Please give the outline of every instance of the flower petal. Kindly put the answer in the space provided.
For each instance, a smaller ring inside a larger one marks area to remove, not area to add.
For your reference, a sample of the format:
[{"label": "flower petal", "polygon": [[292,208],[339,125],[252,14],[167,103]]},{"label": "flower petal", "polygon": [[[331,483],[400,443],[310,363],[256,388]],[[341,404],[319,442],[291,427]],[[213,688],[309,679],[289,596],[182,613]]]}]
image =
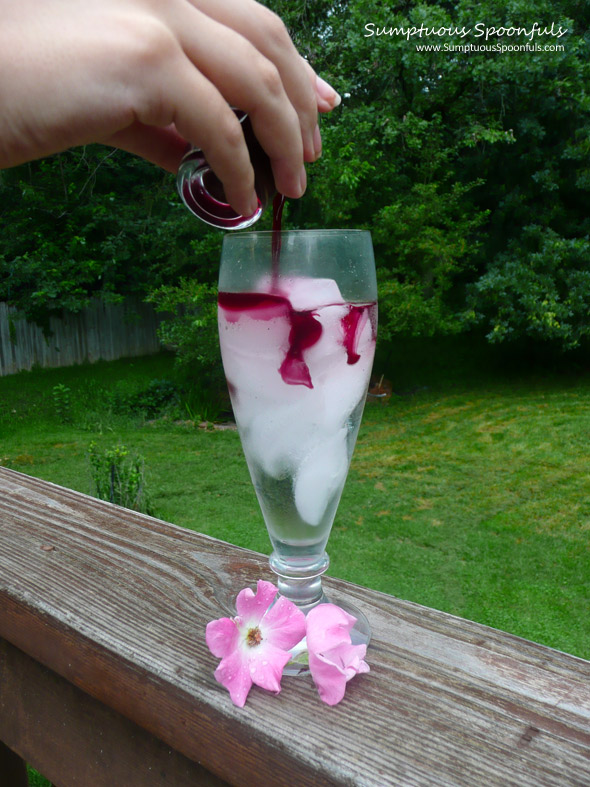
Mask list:
[{"label": "flower petal", "polygon": [[307,616],[307,636],[309,651],[324,652],[338,645],[344,641],[350,643],[350,632],[357,620],[341,608],[333,604],[320,604],[311,610]]},{"label": "flower petal", "polygon": [[344,696],[347,681],[345,675],[335,665],[330,662],[325,660],[321,655],[309,652],[309,668],[321,700],[330,705],[334,705],[340,702]]},{"label": "flower petal", "polygon": [[275,603],[265,613],[260,623],[263,640],[278,648],[289,650],[299,643],[306,635],[306,619],[304,614],[295,604],[281,595]]},{"label": "flower petal", "polygon": [[257,648],[255,655],[250,656],[249,663],[250,675],[252,682],[262,688],[272,692],[279,693],[281,689],[281,681],[283,669],[291,657],[290,653],[268,644],[266,647]]},{"label": "flower petal", "polygon": [[354,625],[356,619],[337,606],[330,604],[319,605],[307,614],[307,639],[309,654],[309,665],[311,674],[321,699],[328,704],[333,705],[341,701],[344,695],[347,682],[357,674],[368,672],[370,668],[363,659],[366,653],[366,645],[352,645],[350,631]]},{"label": "flower petal", "polygon": [[369,665],[364,660],[367,646],[364,644],[355,645],[343,643],[333,649],[322,654],[321,655],[326,662],[330,662],[344,674],[347,681],[359,673],[365,673],[370,671]]},{"label": "flower petal", "polygon": [[252,684],[248,662],[240,651],[235,651],[221,661],[214,673],[216,680],[224,686],[229,691],[232,701],[239,707],[243,707],[245,703]]},{"label": "flower petal", "polygon": [[248,621],[248,624],[258,624],[265,613],[276,596],[277,590],[276,586],[270,582],[262,580],[258,580],[256,593],[253,592],[251,588],[244,588],[238,595],[236,601],[236,608],[238,615]]},{"label": "flower petal", "polygon": [[239,636],[239,632],[235,621],[230,618],[222,618],[208,623],[206,629],[206,643],[213,655],[219,658],[223,658],[229,655],[237,647],[237,643]]},{"label": "flower petal", "polygon": [[329,705],[334,705],[341,701],[344,695],[347,682],[357,674],[366,673],[370,668],[363,658],[366,652],[366,645],[354,645],[343,643],[327,653],[316,653],[309,651],[309,665],[311,674],[321,699]]}]

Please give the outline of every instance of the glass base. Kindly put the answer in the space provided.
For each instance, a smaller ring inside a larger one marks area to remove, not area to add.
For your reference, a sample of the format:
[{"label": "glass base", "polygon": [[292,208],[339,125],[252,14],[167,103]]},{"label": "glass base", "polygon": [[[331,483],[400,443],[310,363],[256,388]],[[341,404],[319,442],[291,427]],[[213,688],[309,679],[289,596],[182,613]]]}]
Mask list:
[{"label": "glass base", "polygon": [[[356,607],[348,602],[338,601],[332,601],[324,594],[322,599],[319,603],[334,603],[356,619],[355,625],[350,632],[352,645],[359,645],[364,644],[368,646],[371,638],[371,631],[369,622],[366,616]],[[289,661],[283,670],[283,676],[296,676],[309,674],[309,667],[307,661],[306,643],[304,638],[293,650],[295,660]],[[301,660],[298,660],[299,651],[302,651]]]},{"label": "glass base", "polygon": [[[369,622],[364,614],[353,605],[345,601],[337,601],[327,597],[323,589],[321,578],[329,566],[329,559],[327,553],[297,561],[290,557],[284,558],[275,551],[270,555],[269,564],[276,576],[279,594],[290,600],[307,615],[310,610],[323,603],[334,603],[356,619],[356,623],[350,633],[352,645],[369,644],[371,633]],[[284,675],[300,675],[309,673],[305,638],[293,650],[294,657],[283,670]]]},{"label": "glass base", "polygon": [[[368,645],[371,638],[371,631],[368,619],[357,607],[339,597],[338,593],[326,595],[322,586],[322,575],[330,565],[327,553],[302,561],[283,560],[273,551],[269,561],[270,566],[275,574],[278,591],[275,601],[282,595],[294,603],[306,616],[310,610],[323,603],[333,603],[355,618],[356,622],[350,632],[352,645]],[[305,638],[293,648],[293,658],[283,670],[283,675],[292,676],[309,674],[306,639]],[[227,588],[219,587],[215,591],[215,600],[228,616],[233,618],[236,614],[234,589],[230,595]]]}]

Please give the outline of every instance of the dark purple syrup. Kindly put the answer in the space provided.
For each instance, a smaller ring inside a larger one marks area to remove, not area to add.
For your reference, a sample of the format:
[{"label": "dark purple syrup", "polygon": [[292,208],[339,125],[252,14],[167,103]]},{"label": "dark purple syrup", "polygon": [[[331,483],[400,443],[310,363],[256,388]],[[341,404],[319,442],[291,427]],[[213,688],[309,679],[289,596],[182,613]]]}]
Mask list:
[{"label": "dark purple syrup", "polygon": [[289,302],[291,329],[289,335],[289,344],[285,358],[279,369],[282,378],[285,383],[293,385],[302,384],[309,388],[313,388],[309,369],[303,357],[304,351],[316,344],[320,339],[323,329],[313,312],[309,311],[294,311]]},{"label": "dark purple syrup", "polygon": [[271,248],[272,262],[271,277],[273,291],[277,289],[279,273],[282,231],[282,217],[285,200],[284,195],[277,193],[273,199],[273,212],[272,231]]},{"label": "dark purple syrup", "polygon": [[[194,148],[185,156],[180,170],[191,174],[181,177],[181,195],[187,207],[202,220],[221,229],[239,229],[248,225],[245,221],[253,218],[238,215],[228,203],[221,183],[210,167],[202,151]],[[255,175],[255,189],[258,199],[258,210],[252,215],[257,217],[271,200],[276,191],[270,160],[255,136],[249,117],[243,111],[235,109],[235,113],[242,125],[242,129]]]},{"label": "dark purple syrup", "polygon": [[[310,372],[304,357],[305,352],[319,341],[323,330],[313,310],[295,310],[286,296],[270,293],[257,293],[253,292],[241,293],[220,292],[218,297],[219,305],[224,311],[226,319],[231,322],[237,321],[242,314],[247,313],[250,318],[265,321],[277,318],[287,319],[290,326],[288,345],[284,360],[278,370],[284,382],[290,385],[303,385],[309,388],[313,388]],[[350,303],[347,314],[341,320],[343,335],[342,343],[346,351],[349,365],[355,364],[361,358],[357,351],[360,332],[365,323],[374,304],[355,305]]]},{"label": "dark purple syrup", "polygon": [[[222,229],[235,229],[240,227],[243,222],[243,217],[236,213],[226,200],[220,181],[212,174],[207,173],[201,178],[196,176],[190,179],[184,179],[182,186],[182,196],[186,205],[194,214],[207,223]],[[203,166],[204,156],[200,155],[194,157],[198,167]]]},{"label": "dark purple syrup", "polygon": [[[290,385],[303,385],[309,388],[313,388],[310,372],[304,357],[305,351],[314,346],[320,339],[323,329],[313,310],[295,310],[286,296],[280,293],[279,276],[282,230],[282,216],[285,198],[282,194],[277,193],[273,200],[273,215],[271,249],[272,266],[271,273],[271,292],[267,293],[248,292],[244,293],[219,292],[218,299],[219,306],[223,309],[227,320],[231,322],[237,321],[243,313],[247,313],[253,319],[265,321],[282,317],[288,320],[290,327],[288,346],[284,360],[278,370],[284,382]],[[347,354],[347,362],[351,365],[357,363],[360,358],[357,348],[361,330],[369,316],[369,311],[374,304],[353,305],[349,304],[347,314],[342,318],[343,344]]]},{"label": "dark purple syrup", "polygon": [[344,334],[344,344],[347,354],[347,361],[349,365],[355,364],[361,358],[357,351],[358,347],[358,342],[362,328],[368,316],[367,307],[363,305],[349,305],[349,310],[347,315],[341,320]]}]

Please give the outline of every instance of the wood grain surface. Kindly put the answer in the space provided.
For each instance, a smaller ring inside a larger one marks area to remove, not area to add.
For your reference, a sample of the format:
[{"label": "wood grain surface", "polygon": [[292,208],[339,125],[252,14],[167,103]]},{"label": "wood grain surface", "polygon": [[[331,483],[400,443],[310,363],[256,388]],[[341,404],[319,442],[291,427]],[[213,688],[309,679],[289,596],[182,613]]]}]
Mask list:
[{"label": "wood grain surface", "polygon": [[[3,677],[0,693],[0,739],[4,738],[12,747],[20,749],[24,759],[56,785],[78,785],[82,787],[162,787],[227,787],[227,783],[208,773],[203,767],[180,754],[162,741],[86,693],[4,640],[0,640],[0,673]],[[27,787],[25,764],[4,746],[5,764],[0,747],[0,787]]]},{"label": "wood grain surface", "polygon": [[[259,578],[273,579],[265,557],[0,467],[0,637],[105,706],[142,728],[174,751],[232,785],[370,785],[376,787],[415,785],[590,786],[590,663],[486,627],[334,579],[324,582],[332,599],[354,602],[371,620],[374,635],[367,656],[372,672],[353,679],[341,704],[331,708],[320,703],[310,678],[285,678],[278,699],[254,687],[244,709],[236,709],[212,675],[217,662],[204,643],[206,622],[229,613],[235,592]],[[0,677],[0,737],[20,754],[23,743],[8,738],[19,726],[18,714]]]}]

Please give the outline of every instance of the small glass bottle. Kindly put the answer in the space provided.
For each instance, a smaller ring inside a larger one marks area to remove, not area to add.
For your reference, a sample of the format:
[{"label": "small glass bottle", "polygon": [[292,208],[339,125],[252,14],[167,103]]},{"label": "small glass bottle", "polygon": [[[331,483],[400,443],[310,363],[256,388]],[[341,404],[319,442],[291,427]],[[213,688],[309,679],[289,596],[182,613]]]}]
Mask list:
[{"label": "small glass bottle", "polygon": [[244,229],[254,224],[258,219],[268,204],[272,202],[276,189],[270,161],[254,134],[248,115],[244,111],[233,109],[241,125],[255,175],[255,188],[258,199],[258,208],[250,217],[237,214],[227,202],[222,184],[210,167],[202,151],[196,148],[191,148],[182,159],[177,176],[177,187],[184,204],[192,213],[205,222],[215,227],[229,230]]}]

